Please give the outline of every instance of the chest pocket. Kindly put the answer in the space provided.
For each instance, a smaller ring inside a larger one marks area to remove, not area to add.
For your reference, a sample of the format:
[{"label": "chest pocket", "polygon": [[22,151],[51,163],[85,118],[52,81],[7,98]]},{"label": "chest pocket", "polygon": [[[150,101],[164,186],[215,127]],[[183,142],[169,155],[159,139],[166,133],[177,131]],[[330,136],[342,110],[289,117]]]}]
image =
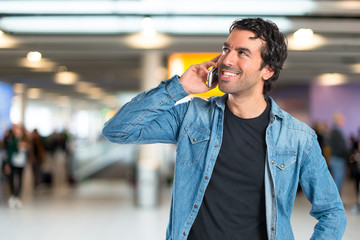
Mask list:
[{"label": "chest pocket", "polygon": [[275,165],[275,184],[276,194],[279,196],[285,194],[289,187],[293,182],[292,178],[295,176],[294,173],[296,164],[297,154],[296,152],[277,152],[276,154]]},{"label": "chest pocket", "polygon": [[177,149],[177,160],[184,166],[192,165],[198,162],[205,153],[205,149],[207,148],[209,142],[210,136],[210,131],[204,129],[197,126],[193,124],[189,124],[186,128],[179,141]]}]

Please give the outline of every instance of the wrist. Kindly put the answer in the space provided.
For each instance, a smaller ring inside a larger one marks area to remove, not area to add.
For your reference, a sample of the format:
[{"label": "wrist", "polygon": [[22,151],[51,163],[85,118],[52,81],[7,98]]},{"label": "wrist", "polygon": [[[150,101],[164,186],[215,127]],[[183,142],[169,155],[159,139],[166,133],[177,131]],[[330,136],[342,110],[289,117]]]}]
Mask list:
[{"label": "wrist", "polygon": [[180,80],[180,76],[176,75],[174,75],[170,80],[166,88],[171,98],[175,101],[177,101],[189,95],[188,91],[187,91],[183,85]]}]

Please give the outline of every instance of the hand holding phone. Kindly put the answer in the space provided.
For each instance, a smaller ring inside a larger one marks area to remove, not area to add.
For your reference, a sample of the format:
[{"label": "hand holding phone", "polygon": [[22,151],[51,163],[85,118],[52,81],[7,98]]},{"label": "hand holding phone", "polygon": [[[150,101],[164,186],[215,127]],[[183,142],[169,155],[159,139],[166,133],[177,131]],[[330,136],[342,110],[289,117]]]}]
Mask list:
[{"label": "hand holding phone", "polygon": [[210,87],[214,86],[218,80],[218,68],[213,67],[209,72],[207,78],[207,86]]}]

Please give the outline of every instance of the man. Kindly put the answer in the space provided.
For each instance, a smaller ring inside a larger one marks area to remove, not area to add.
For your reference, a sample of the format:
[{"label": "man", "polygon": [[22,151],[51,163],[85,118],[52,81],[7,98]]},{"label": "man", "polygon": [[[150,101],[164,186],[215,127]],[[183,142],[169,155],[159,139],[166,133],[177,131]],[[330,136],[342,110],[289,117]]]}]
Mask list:
[{"label": "man", "polygon": [[[193,239],[294,239],[290,223],[291,213],[299,181],[312,206],[310,214],[319,220],[314,229],[312,239],[341,239],[346,223],[344,208],[335,185],[329,173],[313,130],[281,110],[271,98],[265,96],[278,76],[287,55],[286,39],[274,23],[257,18],[251,18],[235,21],[231,27],[229,36],[223,46],[221,55],[209,61],[190,67],[181,77],[177,76],[161,83],[158,87],[138,95],[118,111],[105,125],[103,133],[111,141],[121,143],[177,143],[177,156],[170,216],[166,239]],[[226,93],[223,97],[210,98],[208,102],[197,97],[185,103],[175,103],[189,94],[203,93],[211,89],[205,84],[209,67],[218,67],[219,80],[218,85],[220,90]]]},{"label": "man", "polygon": [[335,112],[333,115],[333,125],[332,129],[330,133],[330,144],[331,154],[329,167],[334,180],[340,194],[342,189],[343,183],[345,179],[345,174],[347,165],[347,161],[350,154],[347,145],[344,135],[342,130],[345,125],[345,119],[344,115],[340,112]]}]

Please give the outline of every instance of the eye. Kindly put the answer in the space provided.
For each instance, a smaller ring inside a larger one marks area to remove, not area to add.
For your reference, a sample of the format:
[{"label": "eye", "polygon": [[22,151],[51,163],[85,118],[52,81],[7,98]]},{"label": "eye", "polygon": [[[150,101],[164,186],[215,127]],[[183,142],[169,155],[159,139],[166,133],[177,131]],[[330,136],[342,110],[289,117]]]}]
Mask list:
[{"label": "eye", "polygon": [[244,51],[239,51],[238,54],[244,56],[248,56],[248,54]]},{"label": "eye", "polygon": [[226,54],[230,51],[229,48],[225,47],[223,47],[222,50],[222,54],[225,55]]}]

